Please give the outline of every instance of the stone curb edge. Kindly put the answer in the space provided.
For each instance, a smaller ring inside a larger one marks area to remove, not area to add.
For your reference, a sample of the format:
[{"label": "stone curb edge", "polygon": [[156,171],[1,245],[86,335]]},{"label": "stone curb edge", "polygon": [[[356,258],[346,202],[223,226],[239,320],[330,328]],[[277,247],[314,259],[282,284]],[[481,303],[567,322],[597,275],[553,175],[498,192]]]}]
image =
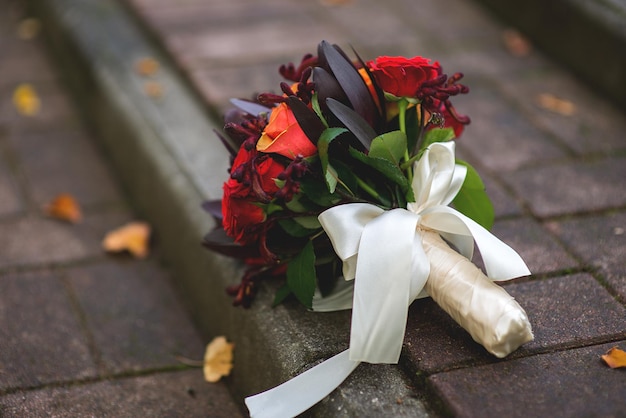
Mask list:
[{"label": "stone curb edge", "polygon": [[[136,211],[154,226],[162,259],[174,273],[175,283],[205,339],[222,334],[236,344],[234,373],[225,379],[233,396],[244,411],[243,398],[281,383],[320,361],[347,348],[349,317],[346,312],[330,314],[312,314],[295,305],[271,308],[272,291],[261,291],[252,309],[233,308],[224,291],[225,287],[238,281],[242,271],[232,261],[211,253],[200,246],[201,238],[213,225],[211,219],[201,208],[201,201],[220,196],[222,183],[226,175],[228,157],[212,130],[220,128],[208,115],[162,51],[152,44],[123,6],[115,0],[53,0],[46,2],[30,1],[33,13],[43,20],[47,42],[81,113],[113,165]],[[338,411],[353,416],[364,416],[372,413],[372,398],[377,399],[376,408],[394,416],[431,416],[423,396],[417,397],[413,389],[421,383],[409,379],[399,367],[362,365],[341,387],[310,411],[311,416],[334,416]],[[159,71],[150,77],[142,76],[133,68],[137,61],[148,56],[159,63]],[[163,91],[162,97],[150,97],[145,83],[156,83]]]}]

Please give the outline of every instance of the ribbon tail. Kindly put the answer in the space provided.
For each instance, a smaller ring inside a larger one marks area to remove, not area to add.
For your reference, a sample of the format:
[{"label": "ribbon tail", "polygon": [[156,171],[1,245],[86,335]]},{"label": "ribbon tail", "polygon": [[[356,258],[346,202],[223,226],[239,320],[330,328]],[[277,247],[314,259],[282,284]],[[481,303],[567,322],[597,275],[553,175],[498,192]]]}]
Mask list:
[{"label": "ribbon tail", "polygon": [[422,224],[427,227],[435,230],[440,233],[447,233],[472,236],[479,249],[489,278],[495,281],[503,281],[531,274],[524,261],[517,252],[470,218],[449,207],[443,206],[437,206],[423,211]]},{"label": "ribbon tail", "polygon": [[312,368],[288,381],[274,388],[256,395],[246,398],[245,403],[249,410],[251,418],[258,418],[295,417],[308,409],[320,401],[340,385],[355,369],[361,362],[349,360],[349,349]]},{"label": "ribbon tail", "polygon": [[[403,209],[396,209],[384,213],[367,224],[360,239],[355,281],[350,344],[350,359],[375,363],[397,363],[402,346],[408,313],[408,307],[410,303],[413,247],[419,216]],[[416,295],[421,289],[413,289]]]}]

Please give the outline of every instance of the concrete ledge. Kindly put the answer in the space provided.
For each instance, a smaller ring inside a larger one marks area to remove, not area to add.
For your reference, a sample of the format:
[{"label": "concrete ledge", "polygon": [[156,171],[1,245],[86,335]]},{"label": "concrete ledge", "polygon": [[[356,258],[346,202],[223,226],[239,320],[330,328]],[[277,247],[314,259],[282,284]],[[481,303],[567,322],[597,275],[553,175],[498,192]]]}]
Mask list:
[{"label": "concrete ledge", "polygon": [[[220,126],[208,117],[161,50],[152,45],[123,7],[116,0],[52,0],[44,2],[31,1],[34,11],[44,22],[47,38],[80,109],[111,160],[138,213],[154,226],[161,256],[174,272],[178,286],[205,338],[223,334],[236,343],[234,374],[226,379],[236,400],[242,404],[243,397],[269,388],[295,375],[314,364],[347,348],[349,329],[349,313],[316,314],[307,312],[295,304],[270,309],[273,283],[266,284],[268,291],[261,291],[256,304],[249,310],[232,308],[224,290],[227,284],[237,283],[241,273],[235,263],[205,250],[200,245],[203,234],[212,227],[212,220],[199,207],[203,200],[220,196],[228,161],[226,154],[212,130]],[[369,416],[380,414],[402,417],[429,416],[423,395],[419,395],[420,382],[409,379],[399,366],[370,367],[364,364],[343,385],[310,412],[311,416]],[[134,70],[135,61],[143,57],[152,57],[160,63],[160,70],[149,79],[163,86],[164,94],[160,99],[150,98],[144,91],[145,79]]]},{"label": "concrete ledge", "polygon": [[559,61],[588,83],[591,87],[599,90],[603,96],[610,98],[620,106],[626,109],[626,53],[626,6],[620,0],[595,0],[591,1],[581,0],[536,0],[520,2],[511,2],[495,0],[477,0],[509,24],[518,28],[531,39],[534,44],[543,49],[552,57]]}]

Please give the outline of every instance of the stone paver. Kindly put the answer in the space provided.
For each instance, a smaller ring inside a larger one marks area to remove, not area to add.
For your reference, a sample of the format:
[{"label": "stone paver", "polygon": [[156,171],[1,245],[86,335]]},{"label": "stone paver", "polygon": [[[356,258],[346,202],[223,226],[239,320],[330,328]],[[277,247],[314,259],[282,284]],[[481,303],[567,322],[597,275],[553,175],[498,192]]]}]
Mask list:
[{"label": "stone paver", "polygon": [[618,294],[622,301],[626,301],[626,263],[623,258],[626,253],[626,212],[617,212],[602,216],[593,216],[566,220],[559,222],[552,222],[547,225],[572,251],[586,263],[596,269],[602,278],[611,289]]},{"label": "stone paver", "polygon": [[600,361],[600,356],[614,346],[626,347],[626,341],[622,340],[614,343],[586,347],[574,350],[568,350],[479,367],[462,369],[434,375],[429,378],[436,390],[448,400],[448,408],[450,415],[458,417],[545,417],[549,416],[572,417],[620,417],[624,414],[623,393],[623,373],[608,368]]},{"label": "stone paver", "polygon": [[192,359],[203,358],[203,345],[196,332],[185,316],[183,310],[167,282],[168,278],[165,272],[152,263],[122,262],[116,263],[100,263],[69,269],[66,273],[66,277],[77,300],[84,313],[85,320],[100,354],[100,358],[106,371],[116,373],[132,370],[172,367],[180,365],[174,356],[181,356]]},{"label": "stone paver", "polygon": [[88,341],[84,334],[79,320],[74,314],[71,302],[58,275],[44,271],[0,276],[0,338],[2,342],[0,366],[0,391],[17,388],[31,387],[56,382],[67,382],[96,376],[96,369],[89,350]]},{"label": "stone paver", "polygon": [[0,217],[11,215],[16,213],[23,209],[23,200],[18,191],[16,184],[16,180],[7,167],[7,165],[3,159],[0,163]]},{"label": "stone paver", "polygon": [[626,206],[626,193],[624,193],[624,180],[626,176],[626,159],[622,157],[610,157],[588,161],[581,161],[577,160],[529,168],[512,173],[504,173],[503,178],[509,183],[519,196],[523,198],[536,216],[545,217],[613,209]]},{"label": "stone paver", "polygon": [[232,402],[227,393],[219,386],[209,386],[198,380],[196,371],[181,371],[137,377],[119,379],[68,387],[38,390],[0,397],[0,413],[4,417],[47,417],[51,416],[67,418],[100,416],[125,418],[140,417],[234,417],[239,415],[238,411],[232,407]]},{"label": "stone paver", "polygon": [[[41,39],[23,40],[17,38],[16,32],[22,13],[16,2],[0,0],[0,9],[0,221],[0,417],[88,417],[99,416],[132,417],[140,416],[233,417],[242,415],[224,383],[210,384],[204,381],[201,369],[184,366],[176,356],[202,360],[206,342],[194,326],[184,305],[172,285],[174,275],[165,269],[153,255],[144,260],[135,260],[129,254],[111,255],[104,252],[100,244],[106,233],[138,217],[130,209],[117,182],[93,137],[80,122],[80,117],[48,57]],[[42,206],[60,193],[71,193],[82,207],[84,218],[78,225],[49,218],[43,213]],[[41,102],[41,111],[32,117],[20,114],[12,103],[12,93],[21,82],[33,85]],[[152,249],[158,253],[158,240],[152,239]]]},{"label": "stone paver", "polygon": [[546,139],[539,129],[534,126],[516,109],[508,104],[501,94],[484,88],[476,88],[466,99],[457,106],[460,110],[471,114],[472,122],[466,133],[459,141],[459,146],[475,160],[491,171],[499,173],[515,170],[530,164],[535,165],[563,158],[566,154],[558,145]]},{"label": "stone paver", "polygon": [[549,232],[536,222],[529,218],[514,219],[495,222],[492,232],[499,238],[515,249],[522,256],[531,272],[536,275],[579,268],[579,264],[558,242]]}]

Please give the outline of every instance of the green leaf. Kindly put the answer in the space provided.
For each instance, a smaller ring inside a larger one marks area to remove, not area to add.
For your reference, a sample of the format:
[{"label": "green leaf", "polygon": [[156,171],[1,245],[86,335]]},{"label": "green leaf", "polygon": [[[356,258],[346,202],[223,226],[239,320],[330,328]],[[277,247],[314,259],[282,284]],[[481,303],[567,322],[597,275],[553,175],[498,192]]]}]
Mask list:
[{"label": "green leaf", "polygon": [[328,124],[323,115],[319,102],[318,98],[318,94],[319,93],[315,92],[312,97],[311,102],[311,106],[314,111],[317,115],[320,120],[326,128],[328,128]]},{"label": "green leaf", "polygon": [[[292,218],[286,218],[278,221],[279,224],[284,231],[291,236],[299,238],[311,236],[313,232],[311,228],[306,227]],[[318,225],[319,228],[319,222]]]},{"label": "green leaf", "polygon": [[396,165],[385,159],[373,157],[360,152],[354,148],[350,148],[349,152],[352,157],[373,168],[382,174],[387,178],[397,184],[405,191],[409,186],[408,180],[398,165]]},{"label": "green leaf", "polygon": [[308,229],[311,230],[315,230],[321,228],[321,224],[320,224],[318,219],[317,216],[298,216],[300,217],[295,217],[292,219],[303,227]]},{"label": "green leaf", "polygon": [[368,156],[375,158],[381,158],[389,161],[398,166],[407,149],[407,138],[404,132],[398,130],[385,133],[373,139]]},{"label": "green leaf", "polygon": [[287,269],[287,284],[298,300],[308,308],[312,308],[312,301],[316,285],[315,255],[312,241],[309,240],[300,253],[294,259],[289,262]]},{"label": "green leaf", "polygon": [[[328,128],[322,132],[318,141],[318,153],[322,167],[322,171],[324,175],[329,192],[333,193],[337,184],[336,172],[329,166],[328,151],[330,143],[341,134],[347,132],[347,129],[334,127],[336,128]],[[331,172],[329,174],[329,167]]]},{"label": "green leaf", "polygon": [[353,169],[339,160],[332,160],[332,167],[336,172],[340,180],[340,184],[350,195],[354,196],[356,191],[358,187],[358,181]]},{"label": "green leaf", "polygon": [[485,190],[484,184],[476,170],[467,163],[458,159],[456,162],[467,167],[467,174],[463,184],[459,192],[452,202],[454,206],[457,210],[475,221],[485,228],[490,229],[493,225],[495,215],[493,206],[490,199]]},{"label": "green leaf", "polygon": [[291,200],[285,203],[285,206],[290,210],[297,213],[307,212],[310,208],[306,206],[303,202],[301,202],[302,195],[299,194],[294,196]]},{"label": "green leaf", "polygon": [[300,185],[302,194],[312,202],[313,202],[317,205],[324,207],[328,207],[336,204],[341,199],[334,194],[330,193],[325,183],[311,178],[302,178]]},{"label": "green leaf", "polygon": [[291,293],[291,290],[287,284],[285,284],[278,289],[275,294],[274,300],[271,307],[275,307],[282,303]]},{"label": "green leaf", "polygon": [[421,150],[425,149],[430,145],[437,142],[446,142],[451,140],[455,138],[454,130],[451,128],[436,128],[428,130],[425,134],[423,142],[421,146]]},{"label": "green leaf", "polygon": [[335,169],[329,164],[328,164],[324,170],[326,184],[327,184],[329,192],[334,194],[339,179],[338,175]]}]

